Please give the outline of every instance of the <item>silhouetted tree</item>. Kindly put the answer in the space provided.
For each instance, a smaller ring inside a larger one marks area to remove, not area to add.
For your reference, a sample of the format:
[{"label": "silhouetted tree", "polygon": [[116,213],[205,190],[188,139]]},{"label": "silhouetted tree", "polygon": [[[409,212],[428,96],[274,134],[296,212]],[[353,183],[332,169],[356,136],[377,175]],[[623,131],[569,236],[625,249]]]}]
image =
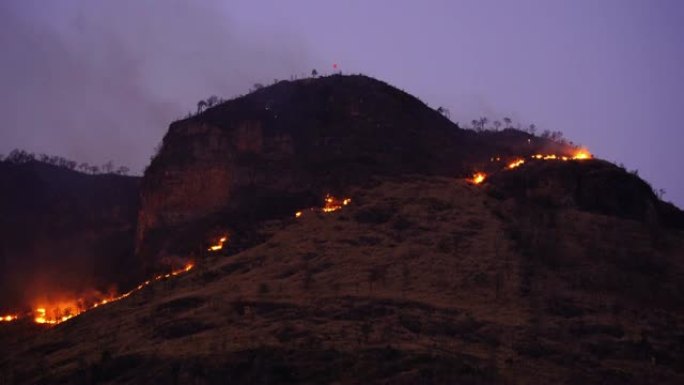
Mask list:
[{"label": "silhouetted tree", "polygon": [[488,123],[488,118],[484,117],[481,117],[479,120],[480,129],[483,130],[485,129],[486,123]]},{"label": "silhouetted tree", "polygon": [[263,84],[259,83],[255,83],[253,86],[253,88],[255,91],[264,88]]},{"label": "silhouetted tree", "polygon": [[211,107],[217,105],[219,100],[217,96],[213,95],[206,100],[207,107]]},{"label": "silhouetted tree", "polygon": [[128,167],[122,166],[116,170],[116,174],[121,175],[127,175],[129,171],[130,171]]},{"label": "silhouetted tree", "polygon": [[502,124],[500,121],[497,120],[493,122],[494,129],[497,131],[498,131]]},{"label": "silhouetted tree", "polygon": [[114,168],[113,162],[112,161],[108,161],[108,162],[102,165],[102,168],[103,172],[108,174],[113,172]]},{"label": "silhouetted tree", "polygon": [[90,171],[90,167],[88,163],[84,162],[78,165],[78,169],[82,172],[86,173]]},{"label": "silhouetted tree", "polygon": [[444,116],[448,118],[450,118],[450,111],[446,108],[441,106],[439,107],[438,107],[437,111]]},{"label": "silhouetted tree", "polygon": [[533,135],[536,133],[536,125],[534,124],[530,124],[529,127],[529,133]]},{"label": "silhouetted tree", "polygon": [[505,117],[504,116],[503,121],[505,125],[504,129],[508,129],[512,128],[512,121],[509,117]]},{"label": "silhouetted tree", "polygon": [[200,100],[197,104],[197,114],[199,114],[201,113],[203,109],[207,107],[207,102],[203,100]]},{"label": "silhouetted tree", "polygon": [[312,77],[316,77],[318,74],[317,70],[315,69],[313,69],[311,73]]}]

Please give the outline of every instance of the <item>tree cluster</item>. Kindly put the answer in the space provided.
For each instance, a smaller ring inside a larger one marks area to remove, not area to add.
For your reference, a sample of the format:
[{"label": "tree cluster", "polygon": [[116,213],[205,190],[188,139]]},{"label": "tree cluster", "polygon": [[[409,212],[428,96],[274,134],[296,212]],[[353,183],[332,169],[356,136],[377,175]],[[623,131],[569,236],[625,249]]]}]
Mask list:
[{"label": "tree cluster", "polygon": [[[471,128],[478,132],[483,132],[487,131],[496,132],[502,129],[504,130],[513,129],[525,132],[531,135],[537,135],[537,126],[534,124],[530,124],[526,127],[522,127],[520,123],[514,125],[512,119],[508,117],[505,117],[501,120],[493,120],[489,126],[490,120],[486,117],[481,117],[478,119],[473,119],[471,122]],[[542,138],[561,143],[567,143],[561,131],[543,130],[539,136]]]},{"label": "tree cluster", "polygon": [[100,166],[92,165],[85,162],[80,163],[60,156],[43,154],[36,154],[18,149],[13,149],[7,157],[0,155],[0,161],[16,164],[25,164],[33,162],[37,162],[75,171],[91,174],[106,174],[127,175],[130,171],[128,167],[122,166],[116,167],[111,160]]}]

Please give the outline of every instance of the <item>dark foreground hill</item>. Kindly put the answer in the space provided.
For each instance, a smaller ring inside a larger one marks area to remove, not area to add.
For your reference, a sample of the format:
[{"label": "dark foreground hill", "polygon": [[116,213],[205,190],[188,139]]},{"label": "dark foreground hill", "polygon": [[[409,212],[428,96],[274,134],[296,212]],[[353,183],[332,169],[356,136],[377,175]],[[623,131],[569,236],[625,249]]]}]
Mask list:
[{"label": "dark foreground hill", "polygon": [[105,291],[114,286],[124,286],[140,279],[140,266],[133,253],[133,245],[140,178],[115,175],[89,175],[39,162],[22,163],[0,162],[0,296],[0,314],[15,312],[33,303],[39,296],[77,293],[96,288]]},{"label": "dark foreground hill", "polygon": [[[156,283],[122,301],[89,312],[45,332],[20,336],[28,325],[16,324],[4,330],[0,372],[9,383],[106,383],[285,384],[289,383],[440,384],[680,384],[684,379],[683,231],[647,220],[602,213],[583,206],[565,189],[539,187],[564,184],[567,172],[587,175],[593,170],[620,172],[616,167],[596,161],[525,165],[477,186],[460,179],[419,175],[381,178],[350,190],[351,204],[331,214],[305,210],[300,218],[266,222],[258,228],[266,242],[234,255],[211,255],[197,261],[197,268],[176,279]],[[547,179],[538,186],[527,182],[530,175]],[[509,185],[528,185],[513,191]]]}]

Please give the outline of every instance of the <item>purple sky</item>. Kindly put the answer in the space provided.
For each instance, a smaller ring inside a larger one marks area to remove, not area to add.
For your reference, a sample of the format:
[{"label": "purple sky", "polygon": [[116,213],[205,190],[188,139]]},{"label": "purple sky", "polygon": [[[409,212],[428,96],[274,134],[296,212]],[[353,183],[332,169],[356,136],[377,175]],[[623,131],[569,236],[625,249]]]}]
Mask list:
[{"label": "purple sky", "polygon": [[484,114],[492,120],[506,115],[525,124],[534,123],[541,129],[562,130],[569,139],[586,145],[599,157],[626,164],[655,186],[666,190],[665,199],[684,207],[683,155],[684,129],[684,0],[550,0],[338,1],[87,0],[1,0],[0,9],[0,154],[17,147],[97,163],[113,160],[140,173],[170,122],[194,108],[197,100],[215,94],[228,98],[244,93],[255,82],[270,83],[274,78],[289,79],[291,74],[309,73],[313,67],[326,74],[336,62],[345,73],[366,73],[411,92],[433,107],[449,107],[453,121],[467,122]]}]

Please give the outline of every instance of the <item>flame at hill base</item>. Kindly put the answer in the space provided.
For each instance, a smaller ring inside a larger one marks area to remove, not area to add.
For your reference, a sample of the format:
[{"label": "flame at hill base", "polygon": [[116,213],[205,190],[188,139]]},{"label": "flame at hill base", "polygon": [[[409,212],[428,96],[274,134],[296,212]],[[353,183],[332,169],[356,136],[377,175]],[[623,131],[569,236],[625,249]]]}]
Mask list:
[{"label": "flame at hill base", "polygon": [[193,263],[189,261],[183,268],[175,270],[165,274],[160,274],[150,279],[145,281],[130,291],[123,294],[113,294],[105,295],[101,293],[94,292],[76,299],[70,299],[66,298],[58,299],[45,299],[37,301],[32,311],[27,313],[23,316],[14,314],[1,316],[0,322],[5,322],[16,321],[25,317],[30,317],[36,324],[55,325],[64,322],[88,311],[99,307],[125,298],[140,290],[154,282],[180,275],[189,271],[194,267]]}]

